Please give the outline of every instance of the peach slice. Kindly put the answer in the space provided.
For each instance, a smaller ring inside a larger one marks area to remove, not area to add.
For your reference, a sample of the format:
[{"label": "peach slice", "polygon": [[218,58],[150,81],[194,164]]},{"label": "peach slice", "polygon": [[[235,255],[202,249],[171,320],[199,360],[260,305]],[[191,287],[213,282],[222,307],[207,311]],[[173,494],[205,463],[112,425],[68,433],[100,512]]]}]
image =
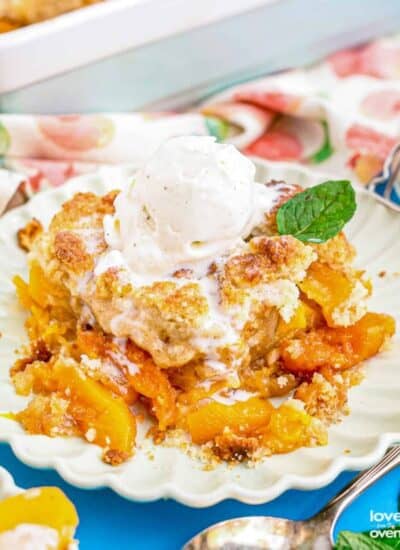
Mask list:
[{"label": "peach slice", "polygon": [[299,285],[300,288],[308,298],[321,306],[323,314],[329,326],[335,326],[332,316],[335,309],[349,298],[352,292],[355,283],[343,273],[335,270],[325,264],[318,262],[314,262],[310,267],[307,273],[307,277]]},{"label": "peach slice", "polygon": [[159,429],[164,430],[175,423],[176,419],[176,392],[170,383],[166,372],[159,368],[148,354],[139,348],[133,342],[128,341],[126,352],[127,357],[130,362],[138,367],[137,372],[133,372],[132,369],[128,369],[127,376],[129,382],[135,391],[143,395],[151,400],[153,411],[159,423]]},{"label": "peach slice", "polygon": [[316,423],[312,417],[294,403],[289,401],[282,404],[274,410],[267,428],[263,431],[262,440],[265,446],[270,449],[273,454],[290,452],[300,447],[314,445],[314,444],[323,445],[327,444],[327,435],[326,430],[320,423]]},{"label": "peach slice", "polygon": [[[122,398],[114,395],[100,383],[88,377],[78,367],[63,364],[59,361],[53,365],[36,364],[31,366],[30,371],[34,377],[33,386],[35,392],[47,394],[55,392],[69,402],[67,411],[83,436],[91,434],[90,441],[117,452],[125,459],[132,455],[136,434],[136,426],[135,419],[128,406]],[[25,411],[18,413],[17,417],[25,426],[30,418],[25,419]]]},{"label": "peach slice", "polygon": [[238,435],[251,435],[259,428],[267,425],[270,419],[273,408],[272,404],[267,400],[256,397],[252,397],[246,401],[233,403],[229,405],[213,401],[190,413],[187,418],[187,422],[188,430],[194,443],[201,444],[211,440],[215,437],[223,433],[226,428]]},{"label": "peach slice", "polygon": [[73,539],[79,521],[77,513],[75,508],[71,501],[67,498],[61,490],[55,487],[44,487],[30,489],[20,494],[6,498],[0,502],[0,533],[12,530],[20,524],[30,524],[46,526],[54,529],[59,533],[60,541],[60,549],[66,549]]},{"label": "peach slice", "polygon": [[283,342],[281,346],[281,356],[284,368],[290,372],[297,373],[313,372],[325,367],[331,367],[338,370],[347,369],[377,354],[383,345],[395,332],[395,322],[393,318],[387,315],[375,313],[368,313],[356,323],[349,327],[331,328],[327,327],[313,330],[294,339]]}]

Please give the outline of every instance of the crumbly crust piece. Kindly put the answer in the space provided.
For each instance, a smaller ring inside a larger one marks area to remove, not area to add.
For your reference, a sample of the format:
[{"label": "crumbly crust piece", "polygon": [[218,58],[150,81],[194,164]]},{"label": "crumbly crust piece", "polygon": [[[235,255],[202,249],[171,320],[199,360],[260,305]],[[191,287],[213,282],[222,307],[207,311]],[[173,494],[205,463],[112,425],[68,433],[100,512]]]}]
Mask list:
[{"label": "crumbly crust piece", "polygon": [[18,243],[21,249],[27,252],[31,250],[34,242],[43,231],[43,227],[41,223],[35,218],[34,218],[28,222],[25,227],[19,229],[17,233],[17,237]]}]

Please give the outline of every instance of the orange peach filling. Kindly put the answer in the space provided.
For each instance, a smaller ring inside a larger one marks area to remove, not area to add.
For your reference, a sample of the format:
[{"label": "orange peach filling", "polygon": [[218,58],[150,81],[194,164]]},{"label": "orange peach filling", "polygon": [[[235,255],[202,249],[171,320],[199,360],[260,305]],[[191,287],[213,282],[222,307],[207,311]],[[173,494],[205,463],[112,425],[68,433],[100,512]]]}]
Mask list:
[{"label": "orange peach filling", "polygon": [[63,493],[60,489],[53,487],[43,487],[30,489],[20,494],[6,498],[0,502],[0,540],[3,534],[9,534],[20,526],[39,526],[53,530],[58,534],[58,543],[57,550],[66,550],[72,541],[78,524],[78,517],[74,506]]},{"label": "orange peach filling", "polygon": [[[187,337],[192,326],[185,315],[194,315],[194,328],[206,314],[207,308],[191,307],[190,295],[176,293],[159,293],[155,284],[141,298],[150,329],[142,338],[156,347],[155,352],[138,346],[130,337],[118,338],[102,327],[83,300],[73,295],[65,282],[67,274],[61,262],[71,262],[66,249],[60,248],[58,260],[50,259],[57,266],[50,275],[44,262],[31,258],[28,283],[18,276],[14,280],[20,304],[29,312],[26,325],[31,344],[10,370],[17,393],[34,396],[30,404],[15,417],[28,432],[57,436],[78,435],[104,448],[103,459],[111,465],[119,464],[134,454],[137,423],[144,407],[153,421],[160,440],[172,430],[183,430],[195,444],[208,445],[222,460],[241,460],[254,457],[262,451],[268,454],[288,452],[299,447],[326,444],[326,428],[347,410],[347,389],[362,379],[355,367],[361,362],[377,354],[395,332],[395,321],[388,315],[366,312],[363,299],[371,293],[370,284],[350,265],[355,254],[342,233],[330,243],[311,249],[291,238],[257,237],[251,242],[249,254],[233,257],[215,277],[225,306],[236,307],[237,319],[248,306],[250,320],[237,330],[237,341],[213,350],[221,353],[217,360],[207,362],[204,351],[194,348]],[[119,304],[133,289],[128,285],[121,290],[116,272],[111,270],[93,290],[105,319],[112,298]],[[249,299],[257,284],[273,300],[278,278],[291,284],[291,303],[280,299],[267,307]],[[96,210],[96,223],[101,227],[102,219],[96,208],[99,202],[104,214],[112,209],[112,196],[99,198],[79,195],[77,199],[87,218],[92,209]],[[81,275],[94,259],[85,256],[79,244],[73,268]],[[69,227],[75,218],[72,202],[64,206],[63,214]],[[177,364],[157,360],[166,350],[174,353],[168,357],[178,357]],[[287,397],[279,407],[270,399]],[[289,311],[291,315],[280,315],[280,308]],[[191,279],[191,290],[198,288]],[[112,295],[114,283],[118,294]],[[187,361],[179,361],[187,353]]]}]

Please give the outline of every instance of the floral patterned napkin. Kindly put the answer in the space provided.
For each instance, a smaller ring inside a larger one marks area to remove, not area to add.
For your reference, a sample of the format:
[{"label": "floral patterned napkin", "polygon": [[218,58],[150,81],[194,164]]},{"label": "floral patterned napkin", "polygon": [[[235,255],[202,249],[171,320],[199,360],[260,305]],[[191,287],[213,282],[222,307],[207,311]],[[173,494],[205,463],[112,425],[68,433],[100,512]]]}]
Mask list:
[{"label": "floral patterned napkin", "polygon": [[[31,195],[49,187],[61,185],[72,176],[89,172],[104,164],[127,163],[138,167],[167,137],[186,134],[213,135],[219,140],[233,143],[245,153],[263,159],[301,163],[337,178],[346,177],[359,184],[365,184],[382,171],[385,159],[400,140],[400,35],[336,53],[317,65],[273,75],[229,89],[189,113],[141,113],[50,116],[0,115],[0,212],[28,200]],[[390,197],[400,203],[400,189],[395,186]],[[384,194],[384,184],[376,187],[377,192]]]}]

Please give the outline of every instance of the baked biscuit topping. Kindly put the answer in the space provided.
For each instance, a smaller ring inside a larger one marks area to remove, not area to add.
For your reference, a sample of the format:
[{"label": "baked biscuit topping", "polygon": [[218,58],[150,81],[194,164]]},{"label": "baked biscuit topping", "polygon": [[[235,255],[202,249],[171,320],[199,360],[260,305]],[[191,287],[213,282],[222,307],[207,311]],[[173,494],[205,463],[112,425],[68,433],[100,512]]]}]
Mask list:
[{"label": "baked biscuit topping", "polygon": [[[250,213],[242,212],[243,220],[254,220],[234,226],[232,239],[218,240],[219,223],[207,229],[207,251],[186,246],[202,231],[199,215],[190,226],[190,208],[195,209],[199,176],[185,165],[187,156],[196,167],[203,155],[210,155],[204,177],[215,183],[225,169],[225,186],[235,181],[234,170],[223,163],[240,164],[236,155],[209,141],[196,145],[191,137],[188,153],[179,141],[177,156],[171,155],[171,162],[182,161],[182,178],[177,191],[180,201],[187,191],[181,187],[190,175],[188,211],[174,225],[183,231],[166,244],[159,221],[166,213],[158,191],[147,194],[140,188],[134,215],[143,215],[143,202],[153,222],[148,227],[142,226],[123,243],[118,238],[118,223],[129,227],[127,203],[121,206],[128,193],[132,202],[137,184],[101,197],[78,193],[55,215],[48,229],[37,236],[29,246],[30,281],[15,280],[21,304],[31,312],[26,324],[32,344],[12,370],[12,377],[18,393],[35,394],[28,408],[16,416],[29,433],[79,435],[104,447],[104,460],[113,465],[127,459],[134,451],[138,405],[144,406],[155,422],[154,437],[159,441],[178,429],[195,443],[208,446],[219,459],[236,461],[327,442],[326,427],[347,410],[347,389],[360,380],[358,363],[376,354],[395,331],[394,320],[383,314],[367,313],[366,302],[372,287],[363,273],[351,266],[356,252],[342,233],[321,244],[308,244],[288,235],[277,234],[276,209],[302,190],[282,182],[252,183],[247,158],[238,172],[244,176],[239,196],[252,196],[245,186],[258,185],[260,203]],[[136,265],[145,256],[126,253],[129,242],[133,246],[139,237],[149,244],[149,264]],[[238,212],[235,191],[232,187],[229,208]],[[157,179],[159,186],[172,181],[168,172]],[[160,249],[165,256],[157,265],[153,262]],[[287,397],[278,407],[269,399]],[[170,173],[176,176],[180,168],[175,163]],[[165,156],[155,164],[168,166]],[[152,172],[147,166],[139,178]]]}]

